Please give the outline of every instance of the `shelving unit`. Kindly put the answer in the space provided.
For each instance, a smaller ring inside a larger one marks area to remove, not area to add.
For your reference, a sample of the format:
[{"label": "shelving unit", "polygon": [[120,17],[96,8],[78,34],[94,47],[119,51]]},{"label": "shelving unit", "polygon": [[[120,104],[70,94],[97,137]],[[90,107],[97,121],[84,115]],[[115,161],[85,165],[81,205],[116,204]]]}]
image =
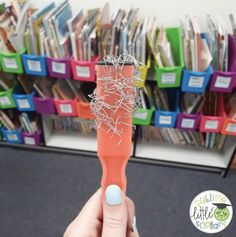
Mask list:
[{"label": "shelving unit", "polygon": [[[153,142],[146,143],[138,141],[138,129],[135,130],[134,137],[134,143],[131,151],[132,155],[131,160],[138,162],[155,164],[193,169],[221,173],[222,176],[226,176],[229,168],[233,159],[236,154],[236,136],[227,136],[223,149],[219,152],[200,147],[179,145],[162,144]],[[81,135],[75,132],[65,133],[56,131],[53,131],[52,120],[51,116],[44,116],[42,117],[46,148],[47,147],[54,148],[59,151],[63,150],[77,152],[80,154],[88,153],[87,154],[96,156],[96,136],[87,136]]]},{"label": "shelving unit", "polygon": [[[137,127],[134,133],[133,144],[131,148],[132,160],[139,162],[179,167],[218,172],[225,176],[236,154],[236,136],[231,136],[236,134],[236,121],[228,119],[222,110],[220,115],[221,125],[215,132],[226,134],[228,135],[222,150],[218,152],[201,147],[191,146],[163,144],[152,142],[147,143],[140,142],[138,129],[140,125],[147,125],[154,124],[158,127],[181,127],[183,122],[176,123],[175,121],[184,117],[188,119],[188,114],[179,118],[180,114],[178,101],[179,95],[177,92],[175,98],[171,100],[177,103],[172,111],[157,111],[154,106],[148,109],[142,109],[138,111],[132,122],[136,121]],[[53,125],[52,116],[66,116],[86,118],[92,117],[90,112],[89,103],[81,104],[76,98],[72,100],[60,100],[53,98],[42,98],[33,90],[31,94],[23,95],[14,95],[22,98],[23,107],[33,104],[31,110],[41,115],[42,126],[44,138],[44,145],[42,146],[11,144],[0,142],[0,145],[43,150],[50,150],[96,156],[97,146],[96,135],[83,135],[76,132],[60,132],[54,130]],[[98,60],[97,56],[93,61],[77,61],[72,58],[62,58],[58,59],[45,56],[32,55],[26,54],[25,50],[17,53],[5,54],[0,52],[0,59],[1,69],[5,72],[21,74],[24,73],[34,76],[51,76],[52,80],[59,79],[78,80],[82,82],[93,82],[96,80],[95,69],[95,64]],[[146,83],[153,86],[157,85],[164,90],[167,88],[178,88],[185,92],[204,92],[210,82],[210,89],[213,91],[230,93],[233,89],[236,90],[236,86],[234,82],[236,79],[235,73],[236,69],[232,69],[233,74],[230,79],[232,84],[226,88],[217,88],[217,75],[222,81],[222,75],[225,76],[225,80],[229,80],[228,74],[212,71],[210,67],[207,71],[207,80],[203,81],[202,75],[185,71],[182,55],[182,49],[180,27],[166,29],[171,42],[179,38],[178,42],[173,42],[175,58],[178,58],[178,68],[157,68],[153,63],[144,67],[144,76],[142,84]],[[5,96],[0,96],[0,105],[1,109],[15,108]],[[191,125],[193,130],[212,131],[193,125],[193,116],[192,121],[188,120],[188,126]],[[176,15],[174,14],[165,14],[164,10],[162,14],[166,15],[169,22],[169,15]],[[8,91],[11,97],[15,88]],[[234,48],[229,52],[235,52],[235,45],[231,38]],[[199,114],[194,114],[201,120],[203,116]],[[186,9],[182,12],[177,13],[182,17]],[[75,6],[82,7],[73,0]],[[16,108],[17,111],[29,111]],[[213,118],[208,118],[212,125]],[[169,122],[172,114],[173,122]],[[201,4],[197,4],[197,9],[199,5],[202,12]],[[146,70],[151,66],[153,70]],[[144,10],[147,4],[143,3]],[[172,5],[171,11],[175,9]],[[199,90],[199,83],[202,84]],[[30,99],[27,103],[25,99]],[[156,118],[152,119],[153,114]],[[6,66],[4,62],[8,62]],[[221,127],[225,127],[223,131]],[[84,5],[89,4],[85,2]],[[184,73],[188,75],[183,76]],[[147,71],[148,75],[146,79]]]},{"label": "shelving unit", "polygon": [[67,132],[65,133],[61,132],[53,131],[53,127],[52,120],[51,116],[43,115],[42,117],[43,129],[44,131],[45,145],[49,147],[59,148],[63,148],[77,150],[93,152],[95,153],[97,149],[96,137],[94,136],[89,136],[81,135],[75,132]]},{"label": "shelving unit", "polygon": [[198,170],[211,171],[221,173],[222,176],[226,176],[236,152],[235,144],[236,142],[235,138],[227,138],[224,148],[221,152],[211,151],[210,150],[197,147],[185,146],[180,146],[163,144],[147,143],[137,143],[135,155],[136,158],[139,159],[152,161],[152,163],[162,164],[170,166],[195,169]]}]

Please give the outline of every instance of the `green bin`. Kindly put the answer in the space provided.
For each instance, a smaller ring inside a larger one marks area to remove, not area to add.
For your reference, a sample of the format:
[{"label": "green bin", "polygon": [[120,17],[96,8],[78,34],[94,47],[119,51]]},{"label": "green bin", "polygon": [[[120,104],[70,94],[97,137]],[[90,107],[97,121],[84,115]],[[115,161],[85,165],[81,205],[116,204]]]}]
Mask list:
[{"label": "green bin", "polygon": [[184,66],[183,55],[182,43],[181,32],[179,27],[174,27],[176,28],[166,28],[165,30],[172,49],[174,60],[176,66],[174,67],[159,67],[155,65],[157,84],[159,88],[169,88],[180,87],[182,74],[182,70]]},{"label": "green bin", "polygon": [[12,95],[14,90],[15,90],[15,87],[12,88],[4,91],[1,91],[0,89],[0,109],[4,109],[15,108],[16,106]]},{"label": "green bin", "polygon": [[25,50],[22,51],[18,53],[0,53],[0,62],[2,70],[3,71],[9,73],[13,73],[22,74],[23,72],[23,66],[22,62],[21,55],[25,53]]},{"label": "green bin", "polygon": [[154,108],[153,106],[151,109],[145,109],[141,108],[137,109],[133,115],[133,119],[132,120],[134,125],[150,125],[152,121],[152,116],[155,109]]}]

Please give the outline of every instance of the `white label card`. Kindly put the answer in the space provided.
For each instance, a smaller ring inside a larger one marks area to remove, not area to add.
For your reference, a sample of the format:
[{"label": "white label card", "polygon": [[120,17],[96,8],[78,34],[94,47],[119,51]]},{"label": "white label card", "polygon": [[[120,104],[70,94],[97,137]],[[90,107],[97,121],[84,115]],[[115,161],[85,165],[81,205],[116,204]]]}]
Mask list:
[{"label": "white label card", "polygon": [[8,106],[11,105],[11,101],[10,101],[9,97],[5,96],[1,97],[0,98],[0,105],[4,106]]},{"label": "white label card", "polygon": [[26,137],[24,138],[25,144],[31,145],[35,145],[36,143],[34,138],[30,137]]},{"label": "white label card", "polygon": [[32,71],[37,72],[41,72],[42,70],[40,61],[31,60],[27,60],[29,70]]},{"label": "white label card", "polygon": [[195,122],[195,120],[193,119],[182,119],[181,126],[183,128],[194,128]]},{"label": "white label card", "polygon": [[172,122],[172,117],[170,116],[165,116],[161,115],[159,118],[159,123],[161,124],[170,125]]},{"label": "white label card", "polygon": [[18,141],[18,136],[15,134],[7,134],[8,140],[11,141]]},{"label": "white label card", "polygon": [[31,108],[30,107],[30,105],[28,100],[26,99],[17,99],[17,102],[20,108],[25,109]]},{"label": "white label card", "polygon": [[227,126],[226,130],[227,132],[231,132],[236,133],[236,124],[229,123]]},{"label": "white label card", "polygon": [[175,84],[176,80],[176,73],[164,73],[162,74],[161,83],[164,84]]},{"label": "white label card", "polygon": [[18,69],[18,66],[15,58],[3,58],[4,63],[6,68],[11,69]]},{"label": "white label card", "polygon": [[135,113],[134,116],[135,118],[143,120],[146,120],[148,115],[148,112],[141,112],[139,111]]},{"label": "white label card", "polygon": [[217,121],[207,120],[205,124],[205,129],[217,129],[218,127],[219,121]]},{"label": "white label card", "polygon": [[215,84],[216,89],[217,88],[229,88],[232,78],[231,77],[227,77],[217,76]]},{"label": "white label card", "polygon": [[72,113],[73,112],[72,107],[70,104],[60,104],[60,111],[63,113]]},{"label": "white label card", "polygon": [[65,74],[66,72],[66,64],[65,63],[53,62],[52,63],[52,71],[56,73]]},{"label": "white label card", "polygon": [[89,67],[77,66],[76,67],[76,74],[79,78],[80,77],[90,78],[90,68]]},{"label": "white label card", "polygon": [[204,77],[190,76],[188,87],[198,88],[202,88],[203,87]]}]

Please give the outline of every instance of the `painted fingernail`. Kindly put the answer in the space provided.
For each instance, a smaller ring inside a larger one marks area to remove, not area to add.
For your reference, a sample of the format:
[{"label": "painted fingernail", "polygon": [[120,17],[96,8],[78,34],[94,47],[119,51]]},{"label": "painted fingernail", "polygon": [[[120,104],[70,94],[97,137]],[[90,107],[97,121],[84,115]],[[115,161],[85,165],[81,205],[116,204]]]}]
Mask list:
[{"label": "painted fingernail", "polygon": [[115,185],[109,185],[106,189],[105,195],[106,199],[106,203],[109,205],[120,205],[122,203],[122,199],[121,188],[120,190],[119,186]]},{"label": "painted fingernail", "polygon": [[134,216],[132,222],[132,230],[134,233],[138,233],[137,225],[135,224],[137,224],[136,220],[136,216]]}]

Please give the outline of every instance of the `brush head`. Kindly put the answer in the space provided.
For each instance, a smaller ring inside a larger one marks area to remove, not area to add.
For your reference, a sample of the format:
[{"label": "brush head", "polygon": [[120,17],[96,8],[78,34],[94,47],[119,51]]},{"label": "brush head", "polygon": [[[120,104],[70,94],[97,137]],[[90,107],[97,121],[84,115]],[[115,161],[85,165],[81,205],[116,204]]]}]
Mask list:
[{"label": "brush head", "polygon": [[98,156],[101,162],[103,169],[102,187],[104,192],[108,185],[115,184],[119,186],[124,192],[126,189],[126,185],[125,168],[129,158],[131,156],[132,140],[132,118],[133,112],[140,106],[140,101],[138,89],[135,85],[135,81],[138,80],[139,76],[137,76],[138,68],[138,64],[133,57],[126,53],[118,57],[110,57],[106,56],[103,61],[96,64],[97,86],[94,92],[91,96],[91,108],[96,118],[97,136],[97,142]]}]

